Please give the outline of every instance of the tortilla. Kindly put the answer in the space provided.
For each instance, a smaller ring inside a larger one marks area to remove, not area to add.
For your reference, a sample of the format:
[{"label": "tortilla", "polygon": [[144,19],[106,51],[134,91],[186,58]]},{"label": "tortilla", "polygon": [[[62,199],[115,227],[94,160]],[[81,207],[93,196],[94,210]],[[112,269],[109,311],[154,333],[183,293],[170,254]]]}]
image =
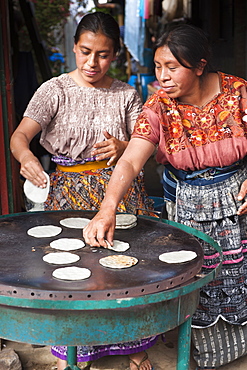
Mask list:
[{"label": "tortilla", "polygon": [[47,184],[45,188],[41,188],[33,184],[31,181],[27,180],[25,181],[23,186],[23,190],[27,198],[33,202],[34,203],[42,203],[46,201],[49,192],[50,186],[50,179],[48,174],[43,171],[47,181]]},{"label": "tortilla", "polygon": [[131,214],[126,214],[122,213],[124,214],[117,214],[116,217],[116,229],[128,229],[133,227],[137,225],[137,218],[135,215]]},{"label": "tortilla", "polygon": [[69,251],[83,248],[85,245],[85,244],[82,240],[74,238],[59,238],[61,239],[53,240],[50,244],[50,246],[51,248],[65,251]]},{"label": "tortilla", "polygon": [[130,247],[129,243],[117,240],[113,240],[113,246],[111,246],[109,242],[106,240],[107,245],[107,249],[109,249],[113,250],[117,252],[123,252],[127,251]]},{"label": "tortilla", "polygon": [[79,256],[72,253],[66,252],[56,252],[54,253],[49,253],[44,256],[43,255],[43,260],[48,263],[53,264],[68,264],[76,262],[81,258]]},{"label": "tortilla", "polygon": [[77,217],[72,217],[70,218],[66,218],[62,220],[60,220],[60,224],[65,227],[79,229],[83,229],[90,221],[90,219]]},{"label": "tortilla", "polygon": [[71,280],[69,281],[76,280],[83,280],[88,278],[91,276],[91,272],[90,270],[86,268],[82,268],[73,266],[69,267],[58,268],[52,272],[52,276],[58,279],[65,280]]},{"label": "tortilla", "polygon": [[28,235],[38,238],[48,237],[52,237],[57,235],[61,233],[62,232],[62,228],[57,226],[51,225],[44,225],[40,226],[37,226],[30,229],[27,232]]},{"label": "tortilla", "polygon": [[115,268],[119,269],[132,267],[138,263],[138,259],[134,257],[130,256],[120,255],[113,255],[105,257],[104,257],[99,260],[99,262],[102,266],[110,268]]},{"label": "tortilla", "polygon": [[167,252],[160,255],[159,258],[162,262],[171,263],[183,263],[192,260],[197,257],[197,255],[194,251],[186,250],[181,250],[179,251]]}]

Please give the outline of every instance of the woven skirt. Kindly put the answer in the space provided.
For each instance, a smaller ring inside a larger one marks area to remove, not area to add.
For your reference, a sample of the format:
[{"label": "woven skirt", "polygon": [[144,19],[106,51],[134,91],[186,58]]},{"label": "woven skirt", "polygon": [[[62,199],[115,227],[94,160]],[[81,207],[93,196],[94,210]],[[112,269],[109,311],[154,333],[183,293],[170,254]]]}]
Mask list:
[{"label": "woven skirt", "polygon": [[[76,210],[99,210],[100,206],[105,194],[114,167],[107,168],[77,173],[57,171],[51,174],[50,175],[50,191],[46,202],[45,203],[45,210],[67,210],[71,209]],[[153,211],[153,201],[148,196],[145,190],[143,171],[141,172],[133,182],[124,197],[119,203],[117,211],[135,214],[146,214]]]},{"label": "woven skirt", "polygon": [[[241,169],[235,174],[222,182],[204,186],[193,186],[179,180],[177,191],[177,199],[176,220],[181,223],[199,230],[212,237],[221,246],[223,254],[223,261],[221,270],[216,279],[201,289],[199,306],[193,318],[193,327],[203,327],[212,325],[221,317],[226,321],[233,324],[247,324],[247,215],[237,216],[237,210],[242,203],[237,198],[241,185],[247,178],[247,169]],[[204,257],[203,272],[206,273],[211,271],[219,262],[219,255],[208,243],[203,243]]]},{"label": "woven skirt", "polygon": [[[237,210],[243,202],[236,199],[243,181],[247,179],[247,170],[243,168],[229,178],[221,182],[204,186],[193,186],[182,181],[178,181],[177,194],[176,221],[196,229],[212,237],[221,246],[223,254],[223,261],[221,270],[215,280],[201,288],[199,305],[193,317],[192,324],[192,339],[195,347],[194,358],[200,368],[214,368],[230,362],[246,353],[245,337],[247,338],[247,221],[247,215],[237,216]],[[204,260],[202,272],[206,274],[216,267],[219,262],[219,253],[211,246],[201,241],[204,251]]]}]

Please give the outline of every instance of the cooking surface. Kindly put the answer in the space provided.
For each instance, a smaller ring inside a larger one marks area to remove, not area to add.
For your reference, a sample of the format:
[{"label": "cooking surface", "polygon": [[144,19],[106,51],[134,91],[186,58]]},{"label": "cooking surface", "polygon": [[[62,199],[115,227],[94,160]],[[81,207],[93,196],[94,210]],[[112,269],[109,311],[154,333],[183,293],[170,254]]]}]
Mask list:
[{"label": "cooking surface", "polygon": [[[203,259],[203,250],[198,240],[193,236],[179,229],[163,223],[159,219],[138,217],[137,226],[131,229],[123,230],[115,230],[115,239],[130,243],[130,249],[123,253],[120,253],[102,248],[94,248],[87,245],[84,248],[70,252],[80,256],[80,260],[76,263],[65,265],[52,265],[43,261],[42,257],[49,252],[57,252],[48,245],[53,240],[61,238],[75,238],[82,239],[82,230],[67,228],[60,225],[59,221],[68,217],[83,217],[91,219],[96,213],[91,211],[57,211],[53,212],[29,212],[0,218],[0,295],[34,299],[85,300],[90,300],[134,297],[169,289],[184,283],[189,280],[200,271]],[[65,267],[71,265],[90,269],[92,273],[90,278],[80,281],[61,281],[52,277],[52,273],[56,268]],[[99,258],[113,254],[122,254],[135,257],[139,260],[138,264],[130,268],[120,269],[108,269],[99,264]],[[167,264],[157,259],[161,253],[179,250],[191,250],[197,252],[197,257],[192,261],[176,264]],[[62,226],[62,232],[55,237],[37,238],[27,235],[27,230],[33,227],[43,225]]]}]

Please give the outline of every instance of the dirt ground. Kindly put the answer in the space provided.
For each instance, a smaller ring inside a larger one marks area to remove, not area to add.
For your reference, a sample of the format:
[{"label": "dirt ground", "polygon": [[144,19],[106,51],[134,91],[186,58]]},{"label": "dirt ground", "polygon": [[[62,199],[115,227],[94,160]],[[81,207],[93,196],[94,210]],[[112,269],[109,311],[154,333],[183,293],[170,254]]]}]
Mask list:
[{"label": "dirt ground", "polygon": [[[56,370],[56,361],[50,352],[50,347],[47,346],[43,347],[35,347],[29,344],[18,343],[7,341],[3,341],[4,345],[4,348],[13,348],[18,355],[22,364],[23,370]],[[150,359],[154,367],[154,370],[176,370],[177,344],[177,331],[176,329],[166,333],[166,340],[165,344],[160,338],[154,346],[147,351]],[[125,370],[129,369],[128,356],[108,356],[93,362],[91,366],[91,370]],[[220,370],[247,370],[247,355],[230,364],[221,367]],[[191,356],[190,366],[190,370],[196,370],[196,364]],[[77,365],[83,370],[83,363]]]}]

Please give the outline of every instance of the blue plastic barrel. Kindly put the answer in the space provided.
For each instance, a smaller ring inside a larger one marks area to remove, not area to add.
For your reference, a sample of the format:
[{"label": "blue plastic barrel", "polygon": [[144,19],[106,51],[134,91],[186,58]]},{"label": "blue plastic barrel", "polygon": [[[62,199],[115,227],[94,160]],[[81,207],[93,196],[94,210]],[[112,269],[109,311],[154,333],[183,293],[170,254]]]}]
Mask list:
[{"label": "blue plastic barrel", "polygon": [[[142,95],[143,102],[145,102],[147,98],[148,94],[148,89],[147,85],[152,82],[156,80],[156,79],[155,75],[146,73],[148,74],[141,73],[140,76],[140,80]],[[137,75],[131,75],[128,81],[128,85],[129,84],[137,89],[137,83],[138,79]]]}]

